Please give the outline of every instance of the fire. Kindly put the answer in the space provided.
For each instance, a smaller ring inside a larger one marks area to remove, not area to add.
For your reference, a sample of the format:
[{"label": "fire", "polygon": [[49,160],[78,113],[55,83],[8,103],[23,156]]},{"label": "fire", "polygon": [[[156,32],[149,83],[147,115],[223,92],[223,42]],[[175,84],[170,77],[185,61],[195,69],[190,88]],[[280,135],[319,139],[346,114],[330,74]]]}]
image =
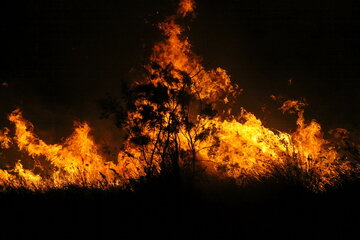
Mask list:
[{"label": "fire", "polygon": [[252,114],[243,110],[237,120],[223,120],[215,119],[208,122],[216,125],[219,130],[219,145],[214,153],[207,150],[201,152],[201,158],[208,160],[205,162],[212,162],[213,171],[219,174],[219,170],[223,175],[237,179],[238,183],[243,184],[250,180],[256,179],[260,180],[275,174],[294,177],[303,182],[310,188],[315,191],[322,191],[341,180],[341,176],[350,175],[358,171],[356,167],[352,166],[353,162],[341,155],[329,141],[323,138],[320,125],[314,121],[307,124],[303,116],[303,110],[298,110],[306,104],[296,101],[286,101],[280,109],[284,109],[290,106],[298,111],[297,130],[291,134],[278,131],[276,132],[270,130],[262,125],[261,121]]},{"label": "fire", "polygon": [[[9,120],[14,126],[15,132],[14,137],[9,137],[10,131],[7,127],[0,131],[0,148],[8,148],[14,145],[21,151],[26,153],[35,161],[31,169],[25,168],[19,160],[12,169],[0,170],[0,185],[4,188],[26,188],[32,190],[44,190],[54,188],[63,188],[71,185],[96,188],[123,187],[132,179],[161,174],[177,174],[181,171],[191,171],[195,176],[200,169],[220,178],[231,178],[240,184],[277,176],[296,179],[315,191],[322,191],[339,183],[343,176],[352,176],[358,174],[358,165],[357,156],[345,154],[342,150],[345,143],[346,130],[333,131],[335,138],[340,139],[337,143],[325,139],[320,124],[313,120],[309,122],[304,119],[305,102],[292,100],[282,101],[282,105],[279,109],[284,113],[297,114],[296,131],[289,133],[268,129],[254,114],[242,109],[237,116],[231,114],[231,104],[242,90],[236,85],[231,83],[230,77],[224,69],[220,68],[209,70],[202,66],[200,57],[192,52],[190,42],[184,34],[184,28],[177,23],[177,19],[189,16],[195,10],[195,2],[191,0],[181,0],[177,12],[158,25],[164,36],[164,40],[154,45],[149,64],[145,67],[148,73],[147,77],[135,83],[131,90],[134,101],[129,108],[125,125],[128,137],[124,142],[124,149],[119,152],[116,162],[107,160],[101,153],[97,144],[91,135],[91,127],[86,123],[75,122],[73,133],[60,144],[48,144],[34,135],[34,126],[22,116],[22,112],[18,109],[9,114]],[[359,149],[353,144],[354,149],[359,155]]]},{"label": "fire", "polygon": [[[60,188],[72,185],[83,187],[96,187],[105,188],[109,187],[120,186],[125,183],[126,171],[128,167],[125,163],[126,159],[120,164],[116,164],[106,160],[99,152],[98,147],[89,133],[91,129],[87,123],[80,123],[76,122],[74,132],[63,143],[51,145],[47,144],[33,133],[34,128],[32,124],[23,118],[21,111],[17,109],[9,115],[9,119],[15,126],[15,135],[14,139],[20,151],[26,151],[30,157],[34,158],[34,162],[44,162],[39,166],[34,165],[34,170],[25,170],[20,162],[16,164],[13,170],[7,171],[2,169],[1,176],[4,187],[25,187],[31,189],[37,189]],[[39,174],[33,173],[37,171],[47,176],[42,178]],[[132,163],[129,168],[134,169],[134,163]],[[124,169],[125,173],[121,174]]]},{"label": "fire", "polygon": [[4,128],[4,129],[2,132],[0,129],[0,147],[3,148],[9,148],[11,140],[9,136],[8,135],[10,130],[8,128]]},{"label": "fire", "polygon": [[[193,83],[189,93],[198,95],[200,99],[205,99],[209,102],[213,102],[218,101],[227,103],[229,97],[237,94],[238,88],[236,85],[232,84],[230,78],[224,69],[220,68],[217,68],[213,70],[205,70],[201,63],[201,59],[191,51],[191,45],[185,35],[184,37],[184,29],[178,24],[175,23],[176,19],[180,15],[174,15],[166,21],[159,24],[158,27],[163,33],[165,40],[156,44],[153,48],[153,52],[150,58],[150,61],[158,66],[155,70],[149,66],[148,67],[151,77],[150,81],[156,85],[160,83],[169,88],[178,90],[184,85],[182,73],[187,73]],[[158,71],[157,73],[158,68],[169,70],[169,73],[173,78],[181,80],[177,83],[164,81],[163,76],[159,76]],[[181,1],[179,11],[183,13],[182,7],[183,5],[187,6],[194,1],[186,0],[188,1]],[[186,8],[189,11],[194,9],[192,8]]]},{"label": "fire", "polygon": [[179,2],[179,7],[177,13],[182,16],[184,17],[190,13],[194,12],[195,7],[195,3],[194,0],[183,0]]}]

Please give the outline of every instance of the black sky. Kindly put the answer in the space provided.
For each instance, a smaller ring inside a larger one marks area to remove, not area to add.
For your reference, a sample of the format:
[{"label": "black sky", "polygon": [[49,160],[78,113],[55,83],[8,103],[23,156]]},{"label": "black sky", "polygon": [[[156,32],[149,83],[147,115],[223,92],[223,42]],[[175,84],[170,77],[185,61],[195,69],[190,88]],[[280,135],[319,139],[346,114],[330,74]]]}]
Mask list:
[{"label": "black sky", "polygon": [[[0,86],[0,124],[7,124],[6,115],[16,107],[23,108],[25,115],[47,136],[65,136],[70,132],[73,120],[86,120],[96,125],[101,122],[96,100],[105,97],[107,92],[115,96],[120,90],[120,80],[130,80],[146,61],[150,48],[154,42],[160,39],[159,33],[152,25],[175,10],[177,1],[127,1],[121,0],[93,1],[67,1],[63,0],[43,1],[1,1],[0,6],[1,55],[0,74],[0,83],[7,82],[8,86]],[[195,52],[202,57],[206,67],[224,67],[245,92],[240,98],[241,104],[265,119],[270,126],[281,128],[285,121],[280,119],[280,114],[260,112],[265,103],[272,113],[274,109],[269,100],[270,94],[281,95],[290,98],[305,98],[309,105],[307,112],[309,118],[315,118],[327,128],[344,127],[360,133],[359,61],[360,23],[359,9],[350,1],[279,1],[253,0],[211,1],[199,0],[196,17],[189,22],[190,29],[189,36]],[[292,85],[287,83],[292,78]]]}]

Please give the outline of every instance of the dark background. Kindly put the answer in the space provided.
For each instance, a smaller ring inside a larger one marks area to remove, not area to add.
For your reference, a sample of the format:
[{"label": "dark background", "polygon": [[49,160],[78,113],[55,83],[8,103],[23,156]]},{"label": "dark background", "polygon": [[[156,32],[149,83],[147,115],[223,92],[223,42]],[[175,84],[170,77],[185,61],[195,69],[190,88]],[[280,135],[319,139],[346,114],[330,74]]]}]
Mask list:
[{"label": "dark background", "polygon": [[[63,0],[43,1],[24,1],[1,1],[0,6],[1,56],[0,71],[0,82],[7,86],[0,85],[0,125],[7,125],[6,115],[16,107],[23,109],[25,116],[37,126],[37,133],[51,143],[56,142],[71,132],[73,120],[89,121],[101,139],[104,134],[110,139],[118,139],[116,129],[110,122],[99,120],[100,112],[97,101],[107,95],[119,96],[122,80],[133,81],[141,70],[148,57],[153,43],[161,39],[160,33],[153,25],[174,12],[177,6],[177,1],[158,0],[154,1],[67,1]],[[358,140],[360,114],[359,95],[360,86],[358,65],[360,34],[360,19],[357,7],[350,1],[267,1],[263,0],[221,1],[207,1],[201,0],[197,2],[196,18],[189,20],[190,31],[189,36],[195,52],[203,58],[204,65],[209,68],[222,67],[228,71],[234,81],[245,90],[236,107],[244,106],[262,118],[267,126],[290,131],[294,126],[294,117],[282,116],[268,97],[272,94],[298,99],[305,98],[309,106],[305,112],[308,119],[314,118],[324,125],[324,130],[340,127],[352,130]]]}]

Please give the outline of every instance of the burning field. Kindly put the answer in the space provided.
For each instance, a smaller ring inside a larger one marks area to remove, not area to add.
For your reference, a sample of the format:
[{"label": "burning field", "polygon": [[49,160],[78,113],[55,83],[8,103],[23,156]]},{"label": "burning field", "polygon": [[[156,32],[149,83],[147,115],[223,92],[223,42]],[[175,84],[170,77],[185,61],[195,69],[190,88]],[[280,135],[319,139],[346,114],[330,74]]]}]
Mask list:
[{"label": "burning field", "polygon": [[131,181],[163,174],[180,174],[185,171],[195,176],[204,173],[221,178],[231,178],[240,185],[253,181],[259,181],[276,176],[300,182],[313,191],[323,191],[337,185],[345,178],[354,178],[358,177],[359,147],[349,140],[348,131],[340,128],[331,131],[332,139],[325,139],[320,124],[313,120],[304,119],[305,102],[281,97],[271,96],[279,105],[279,110],[286,114],[297,114],[296,129],[290,133],[268,128],[252,113],[243,108],[237,114],[233,114],[233,105],[242,89],[232,82],[226,70],[219,67],[215,69],[206,69],[201,63],[201,58],[193,52],[184,28],[179,22],[194,15],[195,1],[181,1],[176,12],[157,25],[163,35],[163,39],[154,45],[143,77],[128,87],[129,91],[120,104],[107,108],[107,115],[111,115],[122,106],[123,116],[115,116],[125,134],[122,150],[118,152],[116,160],[109,160],[103,155],[91,134],[91,126],[85,122],[75,122],[73,133],[62,142],[57,144],[49,144],[35,135],[36,127],[23,117],[22,109],[17,109],[8,115],[8,119],[12,124],[12,132],[6,126],[1,130],[0,140],[2,149],[12,148],[28,155],[33,162],[25,166],[19,158],[13,164],[0,172],[0,184],[3,189],[20,188],[43,191],[73,186],[105,189],[115,187],[124,187]]},{"label": "burning field", "polygon": [[[286,131],[269,127],[261,118],[241,105],[240,97],[246,89],[231,80],[228,70],[218,67],[211,69],[206,67],[203,59],[194,52],[189,35],[188,23],[195,20],[197,6],[195,0],[180,0],[174,13],[153,25],[162,33],[161,38],[152,46],[150,55],[141,72],[129,83],[123,83],[121,98],[108,97],[99,101],[102,117],[113,122],[121,138],[115,152],[106,153],[106,148],[93,132],[96,127],[85,121],[74,120],[72,133],[57,143],[39,137],[36,121],[31,122],[26,118],[27,112],[17,107],[7,114],[7,122],[0,129],[0,186],[3,196],[23,191],[31,197],[30,202],[38,206],[44,193],[51,201],[62,201],[67,194],[90,192],[98,199],[107,198],[110,193],[130,205],[129,209],[121,207],[116,210],[102,206],[100,211],[111,211],[119,215],[133,216],[130,210],[141,206],[141,210],[134,210],[139,216],[145,204],[159,206],[168,197],[172,203],[182,205],[184,209],[201,210],[196,216],[209,216],[213,204],[223,203],[237,198],[242,207],[234,203],[226,203],[228,207],[214,212],[217,217],[222,217],[222,212],[236,209],[249,219],[240,223],[245,225],[255,221],[252,209],[261,205],[260,199],[267,199],[288,218],[286,207],[291,208],[289,201],[302,202],[309,212],[315,211],[314,225],[320,218],[315,217],[326,213],[326,207],[318,208],[324,195],[333,196],[344,187],[350,197],[360,175],[360,145],[348,129],[337,128],[324,132],[320,122],[306,118],[307,102],[303,99],[288,98],[275,94],[269,97],[284,117],[291,116],[295,121],[292,130]],[[193,206],[189,199],[212,187],[224,197],[212,196],[209,202],[205,196],[198,197]],[[269,221],[276,213],[268,208],[260,208],[262,221]],[[160,221],[162,215],[155,211],[147,214]],[[267,196],[269,189],[281,194],[274,198]],[[230,223],[235,216],[224,214],[228,217],[223,226]],[[85,215],[89,212],[82,206],[79,211]],[[148,199],[150,195],[157,197],[148,202],[139,199]],[[230,197],[229,185],[237,197]],[[279,191],[285,182],[287,188],[283,192]],[[336,200],[332,200],[324,205],[329,207]],[[179,194],[178,189],[184,190],[186,196]],[[91,201],[80,199],[79,204]],[[175,224],[167,226],[168,230],[174,228]],[[3,88],[9,88],[8,83],[3,83]],[[165,186],[169,191],[158,190]],[[122,224],[130,224],[122,218]],[[298,208],[295,214],[302,214]],[[14,201],[21,205],[19,198]],[[185,198],[183,203],[177,198]],[[173,215],[172,221],[177,221]],[[112,205],[118,204],[113,200]],[[210,227],[214,224],[207,222]]]}]

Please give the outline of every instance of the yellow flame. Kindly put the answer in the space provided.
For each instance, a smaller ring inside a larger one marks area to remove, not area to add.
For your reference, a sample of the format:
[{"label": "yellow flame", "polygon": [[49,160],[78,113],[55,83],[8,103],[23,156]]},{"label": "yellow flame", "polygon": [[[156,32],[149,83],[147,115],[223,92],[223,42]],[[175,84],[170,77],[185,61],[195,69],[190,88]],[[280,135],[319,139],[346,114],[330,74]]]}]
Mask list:
[{"label": "yellow flame", "polygon": [[[127,157],[120,158],[118,163],[107,161],[99,152],[98,147],[89,133],[91,129],[87,123],[75,123],[75,129],[71,136],[66,139],[62,144],[47,144],[33,133],[33,125],[23,118],[21,111],[17,109],[9,115],[9,120],[15,124],[15,135],[14,139],[19,149],[25,151],[35,160],[45,160],[49,166],[39,170],[45,176],[44,178],[30,170],[25,170],[19,161],[11,171],[2,170],[0,176],[3,183],[8,182],[5,186],[12,186],[10,182],[24,182],[22,186],[30,189],[59,188],[74,185],[84,187],[99,187],[104,188],[114,186],[120,186],[126,182],[129,178],[136,177],[128,172],[134,172],[136,166],[132,160],[130,164]],[[20,184],[11,183],[16,187]]]},{"label": "yellow flame", "polygon": [[[174,19],[170,18],[169,20],[159,24],[159,27],[163,32],[166,39],[163,41],[155,44],[153,48],[153,52],[150,58],[151,62],[157,63],[161,68],[166,69],[171,67],[170,71],[173,77],[181,80],[181,72],[184,72],[188,74],[192,77],[193,85],[191,91],[194,94],[198,95],[201,99],[205,99],[209,102],[215,102],[220,101],[226,103],[228,102],[228,96],[235,95],[238,89],[237,85],[232,84],[230,79],[225,70],[221,68],[217,68],[213,70],[205,70],[201,64],[200,57],[196,56],[191,50],[191,45],[188,41],[187,37],[183,35],[183,29],[180,25],[176,24]],[[154,70],[148,67],[153,77],[150,81],[155,84],[161,83],[169,88],[178,90],[182,88],[183,82],[173,83],[170,84],[164,81],[164,79],[159,76],[157,76]]]},{"label": "yellow flame", "polygon": [[[349,162],[343,159],[334,148],[328,146],[329,142],[323,138],[320,125],[314,121],[307,124],[303,116],[303,110],[307,103],[293,100],[287,100],[278,110],[298,114],[297,127],[296,131],[291,134],[278,131],[275,132],[263,126],[260,120],[250,113],[243,110],[237,118],[242,121],[237,121],[234,116],[228,116],[229,120],[224,120],[219,116],[213,119],[202,118],[197,116],[201,125],[211,125],[218,129],[217,139],[210,135],[206,140],[201,142],[196,146],[197,156],[208,170],[218,175],[223,175],[234,178],[240,183],[273,175],[279,172],[286,174],[297,171],[297,177],[306,182],[311,189],[318,190],[324,190],[327,186],[336,184],[342,174],[350,174],[358,171],[356,167],[351,167]],[[222,102],[226,104],[229,98],[237,94],[239,90],[237,86],[231,83],[230,79],[225,70],[218,68],[214,70],[206,70],[201,64],[201,59],[191,51],[191,45],[183,34],[184,30],[181,26],[175,23],[175,17],[170,18],[158,26],[164,32],[165,40],[154,45],[151,62],[155,62],[163,69],[168,69],[174,78],[181,79],[177,84],[170,84],[162,77],[157,77],[155,71],[148,69],[153,75],[151,81],[155,84],[162,84],[171,89],[180,89],[183,85],[181,71],[192,77],[193,86],[192,92],[200,99],[212,103]],[[185,149],[188,139],[184,136],[182,145]],[[211,148],[217,140],[218,146]]]},{"label": "yellow flame", "polygon": [[[197,125],[210,130],[210,134],[205,135],[201,140],[195,140],[199,133],[197,128],[186,129],[183,125],[174,139],[184,151],[193,150],[197,163],[209,173],[221,177],[233,178],[240,184],[273,176],[278,174],[295,177],[315,191],[321,191],[337,183],[343,175],[350,175],[358,172],[358,167],[351,164],[323,135],[320,124],[314,121],[307,122],[304,118],[305,103],[289,99],[279,108],[282,112],[297,113],[296,130],[291,134],[267,128],[255,115],[243,109],[237,117],[228,113],[210,118],[196,113],[190,116]],[[23,187],[32,190],[42,190],[52,188],[62,188],[71,185],[104,188],[122,186],[130,179],[135,179],[145,175],[150,171],[160,173],[164,159],[153,153],[159,150],[159,142],[155,139],[165,139],[171,136],[163,130],[171,127],[173,115],[180,116],[181,112],[175,107],[179,104],[173,99],[165,107],[173,111],[160,113],[159,107],[146,99],[138,99],[135,104],[141,112],[146,105],[162,116],[163,126],[159,128],[144,124],[140,127],[141,134],[148,136],[150,141],[146,144],[135,144],[129,140],[124,142],[124,149],[118,153],[117,162],[108,161],[99,151],[99,147],[90,134],[92,128],[86,123],[75,123],[74,131],[64,142],[57,144],[48,144],[35,135],[33,125],[23,117],[21,111],[17,109],[9,115],[9,120],[15,125],[15,136],[11,139],[7,128],[0,132],[0,147],[9,148],[12,142],[17,145],[20,151],[27,152],[32,159],[41,165],[34,165],[33,169],[25,169],[19,160],[11,170],[0,170],[0,186],[7,188]],[[202,66],[200,58],[191,51],[191,45],[184,33],[184,29],[175,21],[180,17],[185,17],[194,11],[195,5],[194,0],[182,0],[179,4],[177,15],[171,16],[165,22],[158,24],[166,39],[155,44],[150,58],[151,63],[146,67],[150,73],[148,78],[136,84],[150,83],[165,86],[170,95],[172,90],[180,91],[186,85],[184,81],[190,81],[188,92],[200,101],[216,106],[220,104],[227,105],[232,98],[241,91],[237,85],[231,83],[230,77],[223,68],[207,70]],[[143,116],[138,112],[129,112],[128,123],[141,122]],[[158,68],[165,69],[172,76],[159,76]],[[346,135],[346,130],[336,130],[335,136]],[[168,81],[170,77],[178,81]]]}]

